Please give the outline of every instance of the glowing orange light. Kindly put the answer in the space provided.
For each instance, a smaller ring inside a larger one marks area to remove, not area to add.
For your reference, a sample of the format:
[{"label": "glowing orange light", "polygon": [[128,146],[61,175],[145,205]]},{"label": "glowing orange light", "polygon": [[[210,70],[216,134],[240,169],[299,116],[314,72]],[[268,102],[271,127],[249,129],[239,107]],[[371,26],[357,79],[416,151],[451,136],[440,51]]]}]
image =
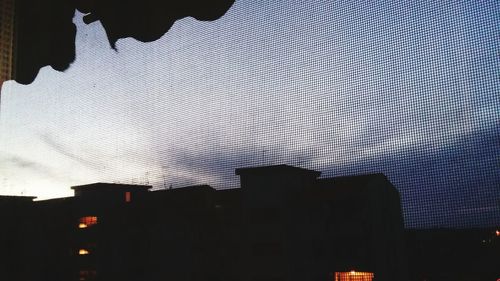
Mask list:
[{"label": "glowing orange light", "polygon": [[89,227],[93,225],[97,224],[97,217],[95,216],[87,216],[79,219],[78,229],[79,228],[81,229]]},{"label": "glowing orange light", "polygon": [[500,236],[500,230],[496,230],[495,234],[496,234],[497,237]]},{"label": "glowing orange light", "polygon": [[372,281],[374,277],[374,274],[369,272],[358,272],[354,270],[353,270],[349,272],[336,272],[334,281]]},{"label": "glowing orange light", "polygon": [[88,255],[89,253],[89,251],[85,249],[80,249],[78,252],[79,255]]},{"label": "glowing orange light", "polygon": [[125,202],[131,202],[131,192],[127,192],[129,191],[125,192]]}]

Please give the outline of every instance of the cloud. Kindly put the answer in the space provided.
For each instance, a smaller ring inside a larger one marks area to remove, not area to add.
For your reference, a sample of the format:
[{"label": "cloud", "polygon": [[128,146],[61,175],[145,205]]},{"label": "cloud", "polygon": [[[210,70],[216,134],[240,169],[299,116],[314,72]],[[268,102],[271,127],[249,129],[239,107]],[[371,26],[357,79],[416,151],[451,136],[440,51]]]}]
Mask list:
[{"label": "cloud", "polygon": [[52,168],[42,163],[30,160],[27,158],[0,151],[0,162],[4,167],[0,168],[0,171],[8,177],[8,174],[17,174],[12,178],[21,177],[35,177],[35,174],[52,180],[57,180],[59,181],[64,180],[68,180],[59,173],[57,169]]},{"label": "cloud", "polygon": [[28,160],[28,159],[16,156],[8,155],[2,153],[1,155],[0,153],[0,161],[5,163],[7,167],[7,165],[12,165],[16,167],[16,168],[27,169],[35,170],[42,173],[47,173],[51,170],[42,164]]},{"label": "cloud", "polygon": [[[409,146],[396,151],[389,150],[374,157],[362,158],[347,164],[333,164],[322,168],[325,176],[379,172],[385,173],[401,194],[406,226],[414,227],[455,226],[494,225],[500,223],[500,214],[498,208],[484,208],[497,204],[500,197],[498,166],[500,162],[500,141],[498,133],[500,129],[498,126],[486,128],[458,137],[445,145],[430,149],[426,146]],[[468,216],[463,216],[463,210],[469,210]]]},{"label": "cloud", "polygon": [[[326,156],[312,148],[303,147],[294,151],[283,150],[278,144],[265,147],[265,150],[252,146],[221,147],[214,143],[207,142],[205,147],[199,149],[177,146],[162,152],[159,161],[164,165],[167,184],[173,183],[174,188],[192,184],[209,184],[216,188],[228,188],[239,187],[239,179],[234,173],[234,168],[253,166],[279,164],[288,164],[321,171],[324,177],[383,172],[401,193],[406,227],[428,227],[443,226],[454,227],[491,226],[499,223],[500,213],[496,205],[500,196],[498,185],[500,177],[495,171],[500,161],[498,128],[487,127],[455,138],[445,145],[430,148],[425,145],[413,145],[393,147],[381,151],[372,157],[352,158],[347,161],[340,161],[331,154]],[[159,187],[164,186],[161,178],[155,184]],[[323,160],[329,157],[328,161]]]},{"label": "cloud", "polygon": [[85,157],[83,157],[73,152],[75,150],[65,145],[60,142],[56,141],[56,140],[50,133],[44,133],[39,135],[40,140],[47,145],[56,152],[74,161],[91,169],[96,170],[100,170],[103,165],[100,161],[94,160],[96,159],[91,160]]}]

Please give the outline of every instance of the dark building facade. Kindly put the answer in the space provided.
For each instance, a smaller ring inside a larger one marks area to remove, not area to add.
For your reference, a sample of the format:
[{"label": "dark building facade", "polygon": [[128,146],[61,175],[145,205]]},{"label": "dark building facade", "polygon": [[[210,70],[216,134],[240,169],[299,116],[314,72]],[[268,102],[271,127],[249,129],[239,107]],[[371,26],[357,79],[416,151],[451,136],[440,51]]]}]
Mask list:
[{"label": "dark building facade", "polygon": [[466,229],[448,228],[437,228],[435,229],[410,229],[406,230],[406,251],[410,266],[408,271],[412,281],[418,281],[422,280],[437,281],[467,281],[476,280],[480,281],[495,280],[500,280],[500,263],[498,258],[500,251],[500,229],[496,228],[470,228]]},{"label": "dark building facade", "polygon": [[35,213],[35,209],[33,201],[34,197],[14,196],[0,196],[0,218],[2,225],[0,228],[0,270],[1,280],[35,280],[30,276],[32,265],[35,260],[31,255],[33,248],[36,244],[33,240],[34,235]]},{"label": "dark building facade", "polygon": [[15,0],[2,0],[0,3],[0,90],[3,83],[8,80],[12,79],[13,75],[14,53],[15,33],[14,8]]},{"label": "dark building facade", "polygon": [[382,174],[320,179],[320,172],[284,165],[235,169],[241,180],[241,189],[216,190],[206,185],[155,191],[149,191],[150,186],[99,183],[74,187],[75,197],[32,202],[30,198],[8,198],[0,202],[3,214],[8,210],[23,210],[24,215],[8,222],[8,232],[21,234],[2,236],[2,243],[15,245],[24,248],[11,263],[25,265],[21,270],[12,270],[9,280],[240,280],[319,280],[355,281],[376,280],[407,280],[403,244],[403,222],[398,192]]}]

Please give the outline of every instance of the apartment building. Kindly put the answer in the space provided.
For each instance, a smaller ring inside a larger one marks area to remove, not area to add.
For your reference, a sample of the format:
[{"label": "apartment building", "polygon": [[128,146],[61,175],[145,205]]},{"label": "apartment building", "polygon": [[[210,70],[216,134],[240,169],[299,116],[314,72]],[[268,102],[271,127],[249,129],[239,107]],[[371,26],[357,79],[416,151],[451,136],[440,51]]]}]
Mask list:
[{"label": "apartment building", "polygon": [[241,180],[241,189],[216,190],[207,185],[152,191],[150,186],[98,183],[74,187],[75,197],[32,202],[29,198],[19,199],[25,203],[16,207],[1,204],[1,208],[19,208],[31,210],[23,219],[27,228],[20,230],[34,235],[28,241],[17,241],[18,245],[29,244],[23,253],[30,255],[29,262],[24,269],[27,279],[13,278],[9,280],[243,280],[330,280],[343,281],[406,280],[403,247],[403,223],[398,192],[383,174],[328,178],[320,178],[320,172],[285,165],[235,169]]}]

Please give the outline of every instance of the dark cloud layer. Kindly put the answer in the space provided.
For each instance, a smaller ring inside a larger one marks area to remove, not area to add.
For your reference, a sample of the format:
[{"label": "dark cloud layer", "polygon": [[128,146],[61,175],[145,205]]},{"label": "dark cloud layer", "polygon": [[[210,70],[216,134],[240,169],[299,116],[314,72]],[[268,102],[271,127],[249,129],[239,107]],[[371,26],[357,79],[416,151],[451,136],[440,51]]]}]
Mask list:
[{"label": "dark cloud layer", "polygon": [[29,160],[29,159],[14,155],[6,154],[5,153],[2,155],[0,155],[0,163],[4,163],[6,166],[10,166],[14,167],[16,171],[30,170],[36,172],[34,173],[42,174],[48,177],[53,178],[60,179],[62,178],[58,172],[40,163]]},{"label": "dark cloud layer", "polygon": [[500,175],[497,170],[500,165],[500,137],[497,132],[500,128],[498,127],[476,132],[458,139],[450,145],[435,151],[424,148],[403,151],[355,163],[351,166],[326,168],[326,170],[348,174],[353,173],[384,172],[399,190],[401,194],[406,227],[443,227],[447,226],[460,227],[483,226],[494,226],[500,224]]},{"label": "dark cloud layer", "polygon": [[325,177],[383,172],[388,176],[401,195],[406,227],[428,228],[433,227],[453,227],[494,226],[500,224],[500,189],[498,185],[500,176],[494,168],[500,166],[500,137],[496,132],[500,131],[498,126],[477,131],[465,136],[459,137],[448,145],[435,150],[419,147],[392,152],[346,164],[335,164],[331,166],[321,167],[314,164],[315,160],[309,152],[299,153],[291,153],[284,158],[277,152],[270,150],[266,152],[269,156],[262,157],[257,151],[251,149],[227,150],[221,148],[196,152],[185,150],[172,150],[165,159],[165,163],[169,163],[182,171],[190,171],[191,174],[182,178],[172,174],[168,177],[178,187],[195,179],[218,188],[238,187],[238,177],[234,175],[234,169],[240,167],[284,163],[320,170]]},{"label": "dark cloud layer", "polygon": [[41,134],[40,137],[41,141],[55,151],[64,156],[74,161],[91,169],[98,169],[103,166],[96,162],[80,156],[73,152],[73,150],[59,142],[52,135],[48,134]]}]

